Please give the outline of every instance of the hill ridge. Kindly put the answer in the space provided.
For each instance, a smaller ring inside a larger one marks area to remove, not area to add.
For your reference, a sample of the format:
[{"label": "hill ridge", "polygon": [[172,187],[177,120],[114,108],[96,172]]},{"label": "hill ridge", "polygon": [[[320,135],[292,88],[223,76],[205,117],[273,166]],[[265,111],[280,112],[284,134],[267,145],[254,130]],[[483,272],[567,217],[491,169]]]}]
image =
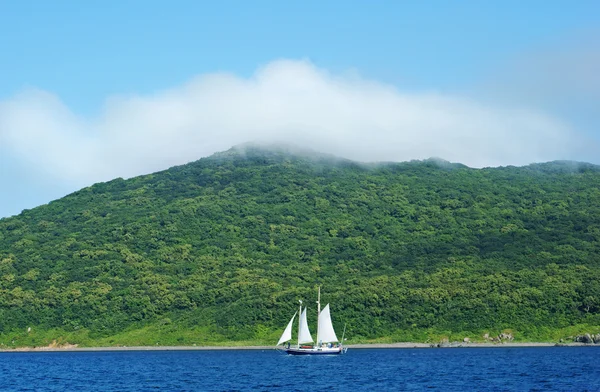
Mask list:
[{"label": "hill ridge", "polygon": [[[316,159],[294,158],[278,151],[266,156],[258,149],[240,156],[233,152],[210,157],[152,174],[95,184],[55,201],[0,221],[0,341],[15,337],[31,344],[67,336],[73,344],[154,344],[157,337],[174,345],[231,341],[273,342],[298,299],[312,299],[316,283],[324,286],[324,300],[331,303],[337,317],[333,324],[348,322],[348,333],[356,340],[379,338],[419,341],[455,334],[470,334],[474,337],[509,329],[522,339],[552,338],[600,326],[600,285],[595,278],[600,270],[600,173],[595,165],[583,165],[583,170],[563,170],[570,162],[536,166],[475,169],[432,160],[370,165],[316,154]],[[31,325],[39,335],[21,335]]]}]

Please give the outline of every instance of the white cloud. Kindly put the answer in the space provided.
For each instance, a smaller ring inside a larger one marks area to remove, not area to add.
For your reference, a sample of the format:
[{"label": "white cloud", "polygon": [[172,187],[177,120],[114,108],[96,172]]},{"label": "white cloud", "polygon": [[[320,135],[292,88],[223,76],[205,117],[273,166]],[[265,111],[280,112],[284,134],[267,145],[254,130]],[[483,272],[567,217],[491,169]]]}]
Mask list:
[{"label": "white cloud", "polygon": [[365,161],[398,161],[435,156],[477,167],[513,164],[517,165],[557,159],[578,159],[588,146],[568,125],[544,113],[532,110],[484,105],[465,98],[429,93],[425,94],[403,93],[390,86],[348,75],[333,75],[307,61],[273,61],[247,80],[225,73],[202,75],[183,86],[149,96],[115,97],[108,99],[101,116],[94,118],[80,118],[51,93],[30,90],[0,104],[0,147],[32,166],[65,181],[87,183],[146,173],[185,163],[241,143],[256,141],[292,143],[348,158]]}]

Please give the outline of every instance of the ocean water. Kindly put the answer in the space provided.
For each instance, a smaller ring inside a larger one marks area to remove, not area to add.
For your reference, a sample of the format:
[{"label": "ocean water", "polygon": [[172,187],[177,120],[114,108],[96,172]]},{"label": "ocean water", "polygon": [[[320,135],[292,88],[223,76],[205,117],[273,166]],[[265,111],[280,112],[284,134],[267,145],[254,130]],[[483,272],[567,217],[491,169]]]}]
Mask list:
[{"label": "ocean water", "polygon": [[543,348],[465,348],[413,349],[350,349],[346,355],[338,356],[297,357],[284,355],[273,350],[160,351],[92,352],[22,352],[0,353],[0,390],[5,391],[424,391],[600,391],[600,347],[547,347]]}]

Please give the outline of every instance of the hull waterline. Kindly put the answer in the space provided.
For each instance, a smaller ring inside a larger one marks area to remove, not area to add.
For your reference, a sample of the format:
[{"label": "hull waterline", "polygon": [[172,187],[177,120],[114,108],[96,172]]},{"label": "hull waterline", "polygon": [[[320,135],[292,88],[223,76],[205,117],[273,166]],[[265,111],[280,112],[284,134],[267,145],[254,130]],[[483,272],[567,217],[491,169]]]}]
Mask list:
[{"label": "hull waterline", "polygon": [[284,353],[291,355],[338,355],[346,353],[347,348],[339,347],[341,348],[329,349],[303,349],[291,348],[287,349],[287,348],[283,349]]}]

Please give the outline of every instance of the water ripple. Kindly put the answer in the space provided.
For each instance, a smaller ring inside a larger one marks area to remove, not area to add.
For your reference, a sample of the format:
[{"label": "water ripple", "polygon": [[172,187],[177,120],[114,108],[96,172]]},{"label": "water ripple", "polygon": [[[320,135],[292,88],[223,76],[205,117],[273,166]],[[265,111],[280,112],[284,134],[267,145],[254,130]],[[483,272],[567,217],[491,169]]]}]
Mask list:
[{"label": "water ripple", "polygon": [[600,347],[547,347],[543,348],[375,349],[350,350],[345,356],[309,357],[283,356],[275,352],[243,350],[235,351],[174,351],[0,353],[0,389],[4,391],[148,391],[158,390],[179,391],[308,391],[316,390],[339,391],[463,391],[467,390],[492,391],[600,391],[600,378],[591,369],[596,369]]}]

